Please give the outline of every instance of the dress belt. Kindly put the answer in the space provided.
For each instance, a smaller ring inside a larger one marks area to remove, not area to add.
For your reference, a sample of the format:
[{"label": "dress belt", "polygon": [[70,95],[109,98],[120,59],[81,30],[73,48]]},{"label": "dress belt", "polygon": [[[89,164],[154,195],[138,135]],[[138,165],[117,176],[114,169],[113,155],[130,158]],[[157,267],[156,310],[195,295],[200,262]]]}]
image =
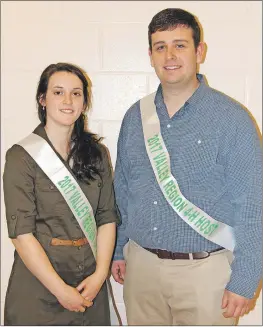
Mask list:
[{"label": "dress belt", "polygon": [[87,238],[83,238],[76,240],[64,240],[56,238],[52,238],[51,241],[51,245],[56,246],[81,246],[87,244],[88,242]]},{"label": "dress belt", "polygon": [[179,259],[203,259],[209,257],[211,253],[213,253],[225,249],[222,247],[218,248],[218,249],[210,251],[206,251],[190,253],[185,253],[173,252],[161,249],[157,249],[143,248],[155,254],[161,259],[170,259],[174,260]]}]

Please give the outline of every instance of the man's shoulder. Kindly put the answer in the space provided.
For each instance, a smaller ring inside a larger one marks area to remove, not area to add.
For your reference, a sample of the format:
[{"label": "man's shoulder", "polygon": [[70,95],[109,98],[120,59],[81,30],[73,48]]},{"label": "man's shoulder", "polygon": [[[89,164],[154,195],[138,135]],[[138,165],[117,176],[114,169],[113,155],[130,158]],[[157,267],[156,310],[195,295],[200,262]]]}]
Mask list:
[{"label": "man's shoulder", "polygon": [[204,97],[204,101],[206,101],[208,107],[223,118],[230,119],[228,118],[235,119],[249,119],[249,112],[247,108],[241,103],[239,102],[235,99],[219,90],[209,87],[206,96]]}]

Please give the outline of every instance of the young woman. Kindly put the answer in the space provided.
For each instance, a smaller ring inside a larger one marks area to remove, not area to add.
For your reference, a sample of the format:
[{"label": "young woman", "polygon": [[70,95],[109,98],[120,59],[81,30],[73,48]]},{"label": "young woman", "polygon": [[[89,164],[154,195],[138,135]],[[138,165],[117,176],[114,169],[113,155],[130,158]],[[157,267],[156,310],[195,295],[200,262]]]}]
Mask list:
[{"label": "young woman", "polygon": [[[16,249],[5,302],[5,325],[110,325],[110,317],[107,290],[105,282],[108,272],[114,246],[117,217],[113,192],[111,171],[106,150],[94,135],[86,131],[84,121],[91,95],[88,81],[84,73],[78,67],[65,63],[59,63],[48,66],[41,75],[36,96],[38,107],[38,113],[41,123],[27,139],[13,146],[7,151],[4,175],[4,192],[8,233]],[[55,177],[47,169],[56,170],[57,165],[61,165],[60,169],[66,173],[62,180],[56,182]]]}]

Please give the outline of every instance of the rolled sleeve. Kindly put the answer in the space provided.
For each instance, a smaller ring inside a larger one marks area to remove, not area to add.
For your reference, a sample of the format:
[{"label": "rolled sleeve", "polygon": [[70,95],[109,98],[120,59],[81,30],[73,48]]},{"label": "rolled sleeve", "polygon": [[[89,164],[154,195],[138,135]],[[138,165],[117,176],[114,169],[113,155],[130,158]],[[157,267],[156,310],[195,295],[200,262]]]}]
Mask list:
[{"label": "rolled sleeve", "polygon": [[8,234],[10,238],[15,238],[19,235],[34,232],[36,227],[35,221],[37,212],[35,202],[34,186],[35,170],[35,165],[33,160],[21,146],[15,145],[6,152],[6,160],[3,177],[4,199],[5,203]]},{"label": "rolled sleeve", "polygon": [[119,219],[116,208],[114,191],[113,189],[113,185],[112,170],[110,164],[108,155],[105,147],[101,147],[102,155],[102,170],[101,174],[102,182],[100,194],[99,201],[96,213],[96,217],[97,227],[101,226],[108,223],[119,223]]}]

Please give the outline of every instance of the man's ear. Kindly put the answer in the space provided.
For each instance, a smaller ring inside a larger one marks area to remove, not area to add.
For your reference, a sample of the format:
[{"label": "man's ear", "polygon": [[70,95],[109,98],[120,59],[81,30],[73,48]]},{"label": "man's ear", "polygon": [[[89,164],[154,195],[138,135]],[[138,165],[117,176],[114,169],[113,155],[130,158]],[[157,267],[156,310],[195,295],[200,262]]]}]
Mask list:
[{"label": "man's ear", "polygon": [[148,54],[150,58],[150,62],[152,67],[153,67],[152,54],[152,52],[150,48],[148,50]]}]

